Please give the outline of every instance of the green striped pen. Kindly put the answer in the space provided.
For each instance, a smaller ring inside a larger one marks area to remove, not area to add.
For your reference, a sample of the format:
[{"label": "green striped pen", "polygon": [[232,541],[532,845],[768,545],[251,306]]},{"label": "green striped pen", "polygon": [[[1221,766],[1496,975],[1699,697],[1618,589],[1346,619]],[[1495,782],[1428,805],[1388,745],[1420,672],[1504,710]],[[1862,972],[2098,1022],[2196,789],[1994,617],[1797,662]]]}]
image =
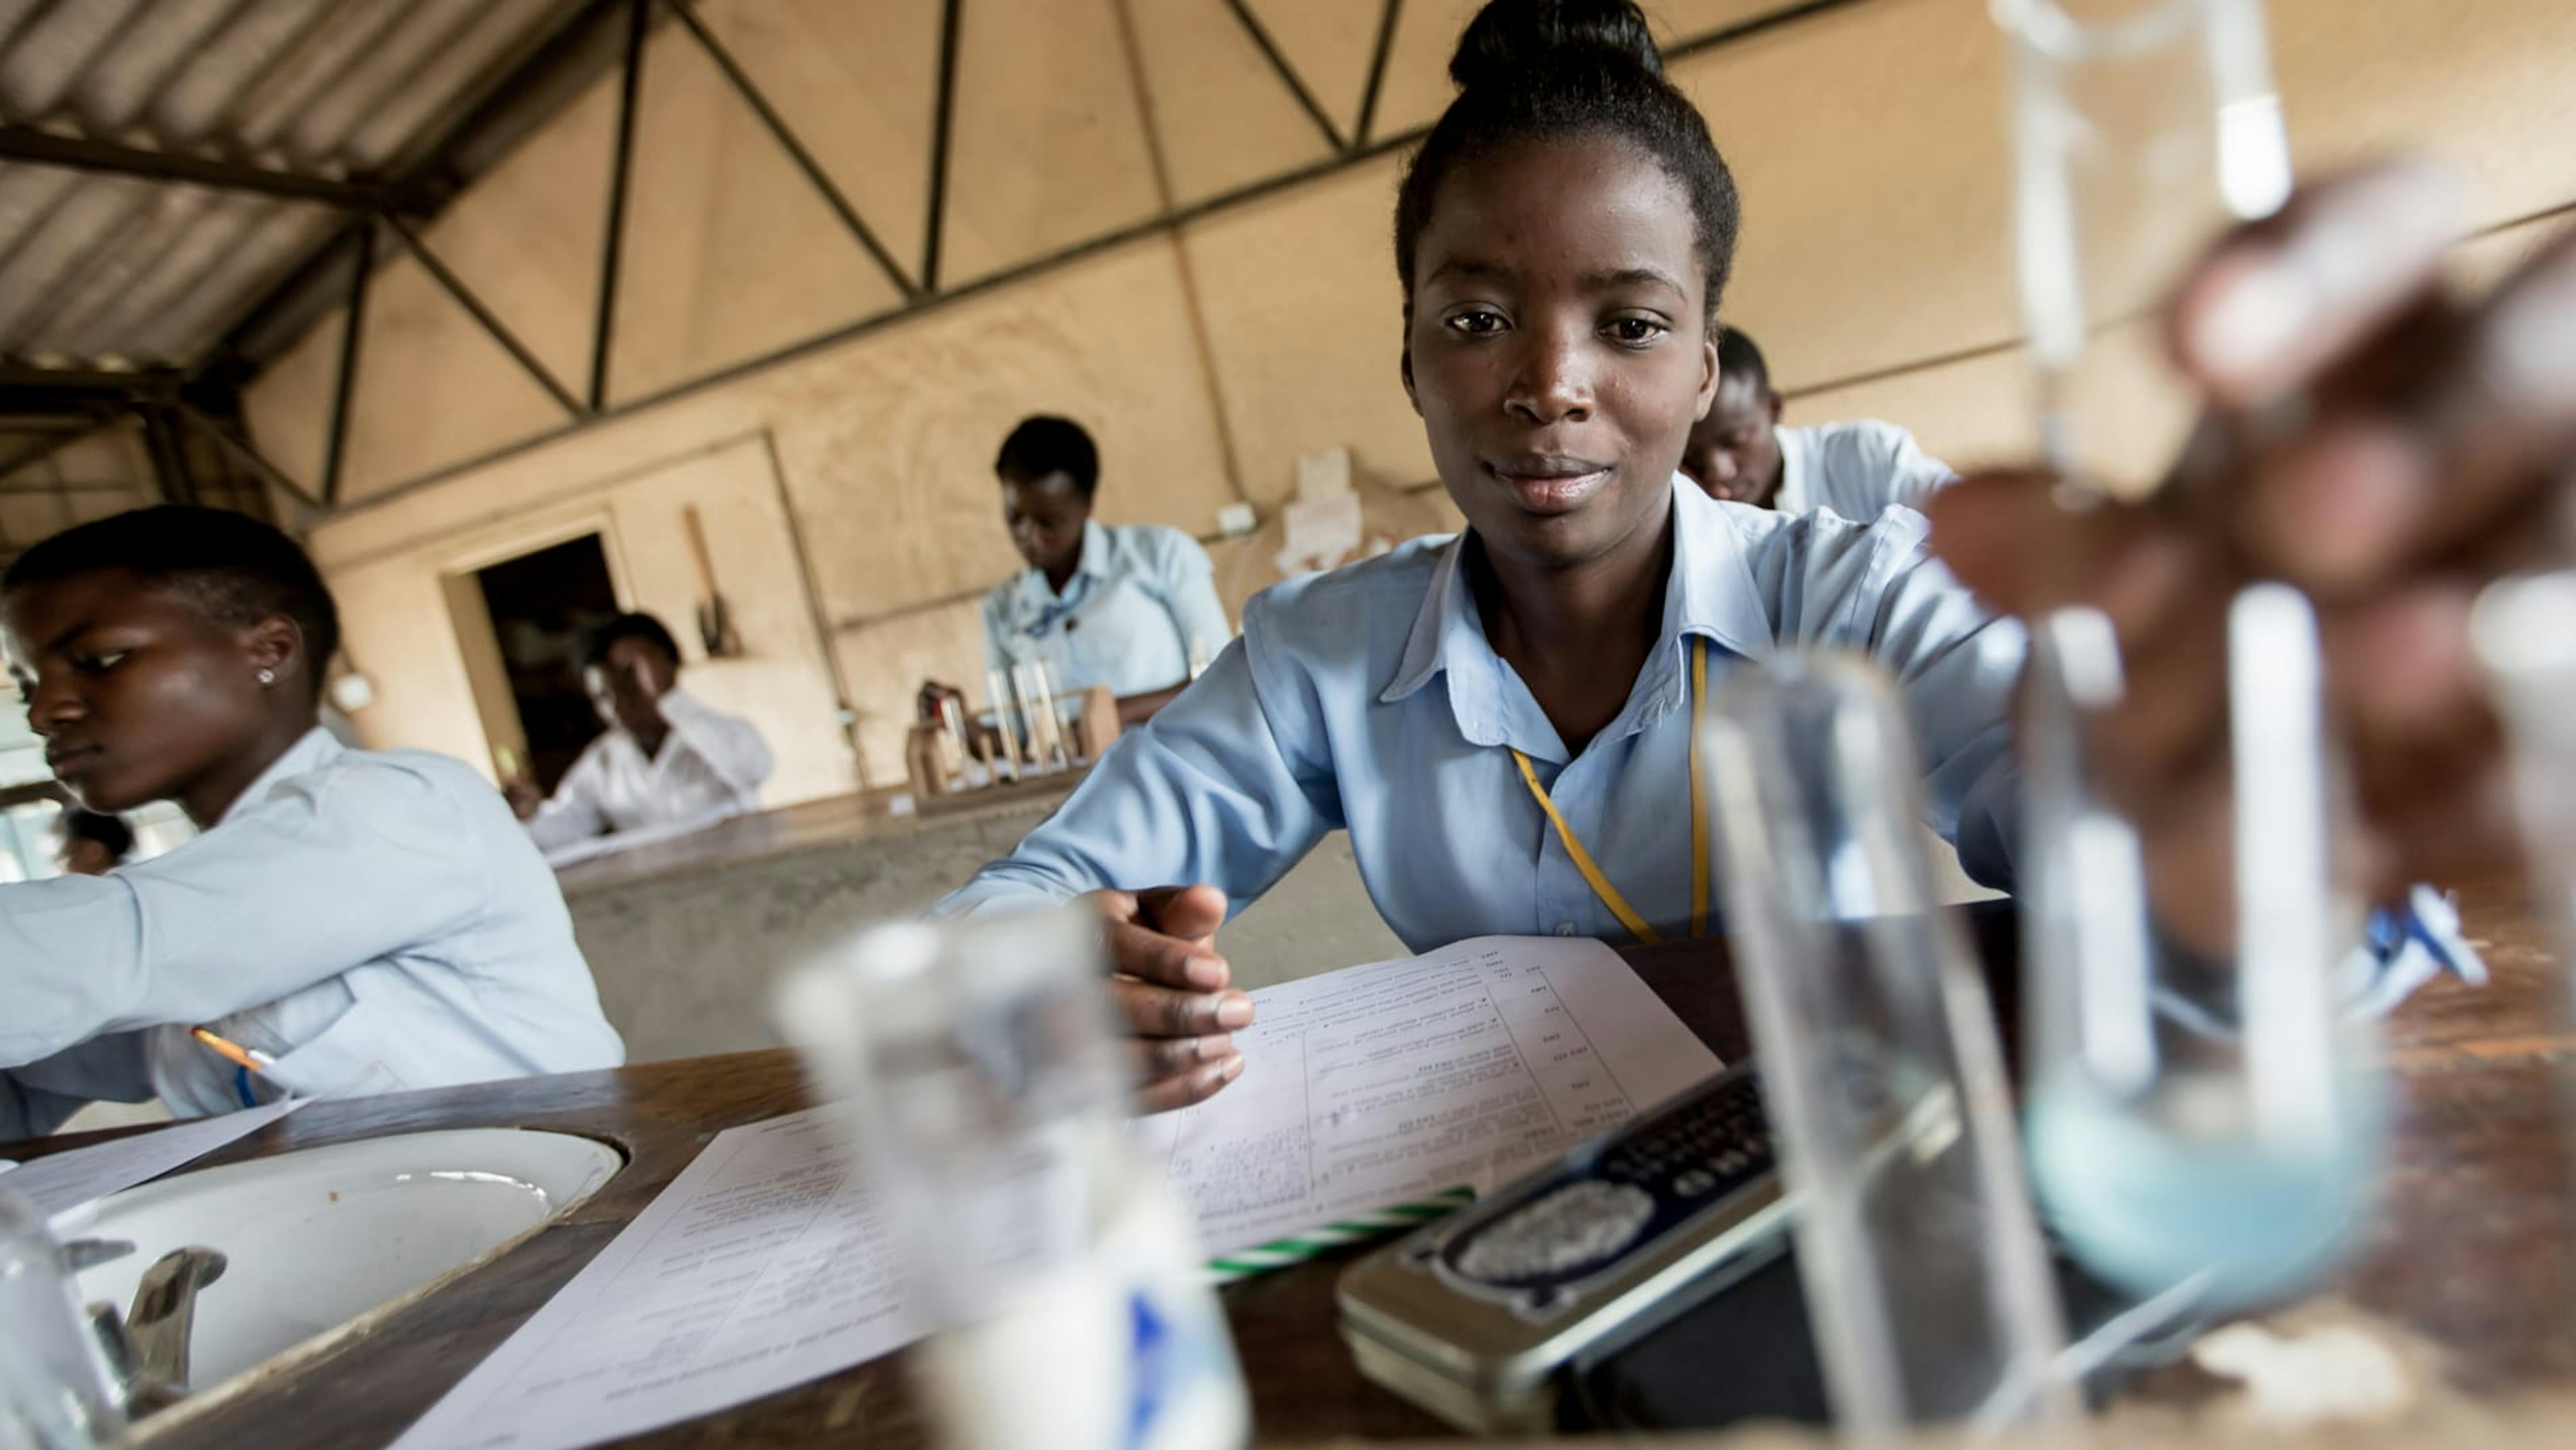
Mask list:
[{"label": "green striped pen", "polygon": [[1476,1190],[1469,1186],[1457,1186],[1408,1203],[1360,1212],[1286,1237],[1212,1258],[1205,1267],[1211,1282],[1222,1284],[1308,1261],[1340,1247],[1367,1242],[1390,1233],[1409,1230],[1473,1202]]}]

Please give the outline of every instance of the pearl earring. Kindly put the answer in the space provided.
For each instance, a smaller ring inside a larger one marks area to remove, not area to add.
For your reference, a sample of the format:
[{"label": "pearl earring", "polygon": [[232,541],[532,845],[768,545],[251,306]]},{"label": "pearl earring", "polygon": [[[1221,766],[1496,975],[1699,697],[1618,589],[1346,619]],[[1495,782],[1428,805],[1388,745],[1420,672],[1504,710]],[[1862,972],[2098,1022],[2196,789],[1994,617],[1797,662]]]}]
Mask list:
[{"label": "pearl earring", "polygon": [[269,686],[275,683],[277,677],[275,670],[263,668],[258,673],[257,677],[262,686]]}]

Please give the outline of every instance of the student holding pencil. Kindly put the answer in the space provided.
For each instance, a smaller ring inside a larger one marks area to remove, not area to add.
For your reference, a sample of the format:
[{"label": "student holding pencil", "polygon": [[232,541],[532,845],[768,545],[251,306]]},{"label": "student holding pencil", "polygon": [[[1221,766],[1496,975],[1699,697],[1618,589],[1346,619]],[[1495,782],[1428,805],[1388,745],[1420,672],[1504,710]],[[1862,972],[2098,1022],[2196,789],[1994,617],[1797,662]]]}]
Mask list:
[{"label": "student holding pencil", "polygon": [[280,531],[236,513],[164,506],[84,524],[34,546],[0,577],[0,643],[56,776],[88,809],[111,812],[174,799],[203,833],[174,852],[112,873],[0,887],[0,1140],[48,1131],[86,1101],[162,1099],[180,1116],[226,1111],[282,1095],[349,1095],[617,1065],[624,1048],[603,1015],[554,879],[507,807],[472,769],[438,755],[348,750],[318,725],[321,670],[338,643],[337,609],[307,556]]}]

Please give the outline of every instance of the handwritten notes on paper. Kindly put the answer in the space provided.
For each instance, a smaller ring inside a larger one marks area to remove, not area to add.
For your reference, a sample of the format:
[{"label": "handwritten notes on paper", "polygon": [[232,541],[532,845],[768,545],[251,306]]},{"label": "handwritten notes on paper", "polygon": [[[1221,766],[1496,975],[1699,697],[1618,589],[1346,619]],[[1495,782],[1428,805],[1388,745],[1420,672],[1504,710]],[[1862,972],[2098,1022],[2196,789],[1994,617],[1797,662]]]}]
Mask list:
[{"label": "handwritten notes on paper", "polygon": [[1211,1101],[1142,1123],[1147,1152],[1194,1215],[1207,1250],[1220,1254],[1318,1225],[1339,1215],[1411,1201],[1463,1184],[1483,1192],[1710,1075],[1720,1062],[1611,949],[1589,939],[1475,938],[1414,959],[1361,966],[1256,991],[1256,1025],[1234,1035],[1247,1060],[1243,1076]]}]

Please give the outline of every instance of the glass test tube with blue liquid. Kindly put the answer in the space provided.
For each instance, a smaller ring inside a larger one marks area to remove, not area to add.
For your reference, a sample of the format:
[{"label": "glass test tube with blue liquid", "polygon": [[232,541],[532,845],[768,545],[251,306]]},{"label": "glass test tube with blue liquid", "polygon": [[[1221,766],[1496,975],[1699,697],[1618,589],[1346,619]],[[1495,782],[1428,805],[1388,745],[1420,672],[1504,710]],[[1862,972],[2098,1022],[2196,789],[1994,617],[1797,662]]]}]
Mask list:
[{"label": "glass test tube with blue liquid", "polygon": [[2098,716],[2120,704],[2125,684],[2109,622],[2088,610],[2062,610],[2037,626],[2025,703],[2026,819],[2021,864],[2025,916],[2026,1132],[2032,1181],[2049,1224],[2100,1277],[2142,1296],[2170,1294],[2215,1313],[2276,1300],[2310,1287],[2337,1266],[2362,1226],[2387,1130],[2374,1023],[2338,1009],[2337,972],[2363,942],[2364,914],[2335,851],[2343,785],[2323,724],[2322,667],[2314,614],[2304,597],[2282,585],[2256,585],[2235,598],[2227,616],[2229,719],[2222,755],[2195,786],[2153,803],[2124,798],[2088,750]]},{"label": "glass test tube with blue liquid", "polygon": [[[2218,1310],[2289,1294],[2327,1273],[2353,1238],[2384,1132],[2372,1033],[2337,1015],[2333,974],[2362,939],[2363,915],[2332,851],[2344,779],[2325,735],[2316,627],[2306,600],[2286,588],[2259,585],[2235,600],[2227,618],[2229,728],[2199,790],[2147,801],[2122,792],[2090,749],[2097,721],[2125,698],[2124,660],[2107,619],[2079,609],[2036,622],[2021,732],[2025,759],[2026,1128],[2031,1176],[2049,1223],[2097,1274],[2138,1294],[2177,1294]],[[2155,314],[2187,265],[2225,224],[2271,214],[2288,196],[2291,169],[2259,0],[1992,0],[2013,45],[2017,273],[2039,404],[2039,441],[2069,507],[2176,486],[2164,472],[2197,423],[2197,398],[2164,360]]]}]

